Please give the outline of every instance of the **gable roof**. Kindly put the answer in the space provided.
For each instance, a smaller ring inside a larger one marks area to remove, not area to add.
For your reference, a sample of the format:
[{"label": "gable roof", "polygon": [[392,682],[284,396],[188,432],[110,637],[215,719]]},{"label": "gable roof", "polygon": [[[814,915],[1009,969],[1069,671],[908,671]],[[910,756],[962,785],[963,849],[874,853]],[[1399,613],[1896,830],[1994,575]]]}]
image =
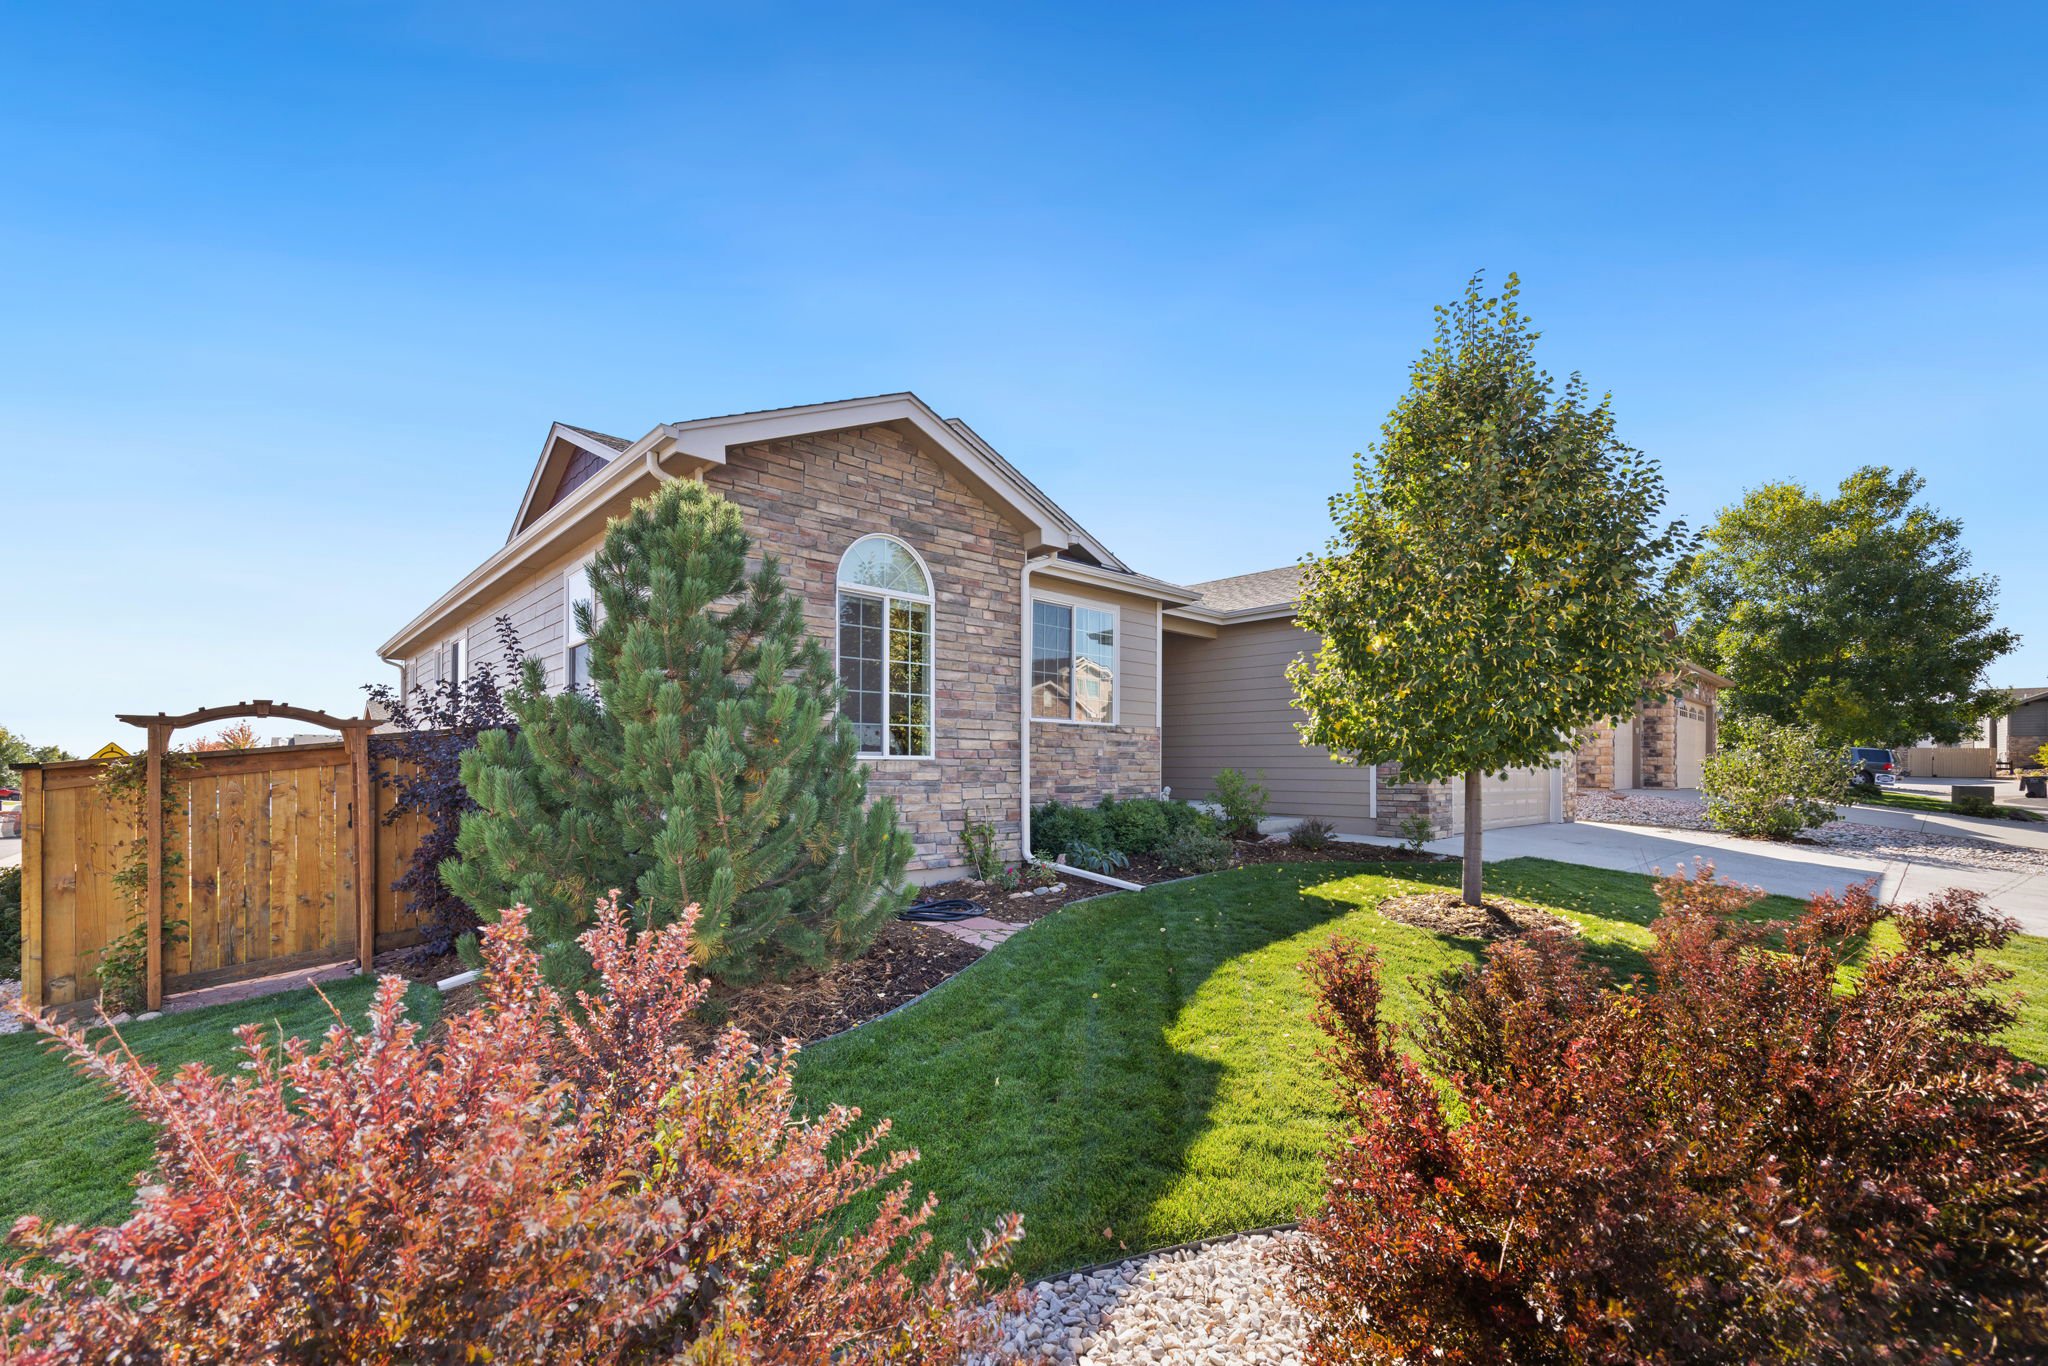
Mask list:
[{"label": "gable roof", "polygon": [[2048,700],[2048,688],[2035,686],[2031,687],[2013,687],[1994,689],[2005,694],[2010,706],[2014,708]]},{"label": "gable roof", "polygon": [[630,439],[567,424],[557,424],[569,432],[592,438],[616,451],[622,452],[633,444]]},{"label": "gable roof", "polygon": [[[814,404],[752,411],[660,424],[635,441],[560,422],[551,425],[504,546],[379,647],[385,659],[406,651],[478,600],[498,580],[629,492],[642,477],[650,482],[725,464],[730,450],[758,443],[882,425],[902,433],[958,474],[996,510],[1024,530],[1026,549],[1130,579],[1133,591],[1148,592],[1154,581],[1138,575],[962,421],[945,419],[908,391]],[[563,487],[563,475],[579,452],[588,452],[605,463],[571,487]]]},{"label": "gable roof", "polygon": [[555,421],[550,428],[507,537],[508,544],[557,502],[556,493],[562,476],[577,451],[586,452],[602,461],[610,462],[633,444],[622,438]]}]

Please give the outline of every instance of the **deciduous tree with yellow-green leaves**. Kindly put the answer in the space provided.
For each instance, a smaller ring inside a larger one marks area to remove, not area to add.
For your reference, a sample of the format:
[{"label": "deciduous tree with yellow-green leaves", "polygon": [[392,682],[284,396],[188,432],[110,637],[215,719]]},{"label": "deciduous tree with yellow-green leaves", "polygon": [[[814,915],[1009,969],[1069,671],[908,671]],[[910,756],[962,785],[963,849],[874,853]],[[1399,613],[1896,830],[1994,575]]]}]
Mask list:
[{"label": "deciduous tree with yellow-green leaves", "polygon": [[1559,387],[1534,361],[1535,332],[1518,306],[1519,282],[1512,274],[1496,297],[1474,275],[1459,301],[1437,309],[1434,340],[1412,367],[1409,386],[1382,427],[1381,441],[1355,459],[1355,487],[1330,500],[1336,531],[1323,553],[1306,561],[1298,621],[1322,637],[1318,652],[1291,667],[1304,742],[1325,746],[1343,763],[1400,763],[1403,781],[1431,782],[1463,776],[1465,902],[1481,905],[1482,784],[1510,769],[1551,763],[1583,726],[1628,712],[1652,680],[1676,664],[1671,566],[1691,545],[1683,522],[1660,525],[1666,492],[1658,464],[1618,440],[1609,397],[1594,401],[1577,373]]}]

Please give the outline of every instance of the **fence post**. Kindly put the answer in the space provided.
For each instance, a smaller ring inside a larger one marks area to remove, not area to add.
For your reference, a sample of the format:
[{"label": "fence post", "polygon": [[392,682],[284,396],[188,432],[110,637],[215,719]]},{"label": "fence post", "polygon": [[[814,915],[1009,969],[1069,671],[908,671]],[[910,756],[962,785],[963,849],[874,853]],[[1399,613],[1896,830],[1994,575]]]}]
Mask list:
[{"label": "fence post", "polygon": [[359,968],[365,974],[371,972],[375,952],[377,859],[376,844],[378,822],[371,775],[367,725],[351,725],[343,731],[351,766],[355,831],[357,912]]},{"label": "fence post", "polygon": [[149,862],[146,933],[147,943],[146,1005],[149,1011],[161,1010],[163,979],[162,942],[164,901],[163,869],[166,826],[163,807],[163,770],[170,729],[167,725],[153,723],[148,726],[147,777],[144,816],[144,834]]},{"label": "fence post", "polygon": [[43,838],[45,798],[43,774],[39,768],[23,768],[23,825],[21,901],[22,933],[22,987],[24,1004],[39,1011],[45,1004],[43,912],[44,857]]}]

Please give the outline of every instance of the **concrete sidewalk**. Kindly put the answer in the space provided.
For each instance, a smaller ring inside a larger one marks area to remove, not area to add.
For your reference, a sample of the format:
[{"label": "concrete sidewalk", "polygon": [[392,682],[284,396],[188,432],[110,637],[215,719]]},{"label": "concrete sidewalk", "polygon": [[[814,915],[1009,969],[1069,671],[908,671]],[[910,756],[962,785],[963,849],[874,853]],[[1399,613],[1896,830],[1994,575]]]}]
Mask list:
[{"label": "concrete sidewalk", "polygon": [[[2026,933],[2048,936],[2048,873],[1922,865],[1908,860],[1886,860],[1820,847],[1739,839],[1722,833],[1582,821],[1489,830],[1484,837],[1483,856],[1488,863],[1529,856],[1635,873],[1672,872],[1701,858],[1713,863],[1721,878],[1760,887],[1767,892],[1802,897],[1876,880],[1880,897],[1887,902],[1915,899],[1953,886],[1983,891],[1990,905],[2019,921]],[[1885,817],[1869,823],[1930,822],[1916,829],[1989,838],[1983,826],[2006,826],[2010,842],[2048,848],[2048,841],[2035,845],[2036,834],[2048,834],[2044,827],[1903,812],[1858,810],[1853,818]],[[1430,843],[1430,851],[1457,857],[1462,841],[1455,837]]]}]

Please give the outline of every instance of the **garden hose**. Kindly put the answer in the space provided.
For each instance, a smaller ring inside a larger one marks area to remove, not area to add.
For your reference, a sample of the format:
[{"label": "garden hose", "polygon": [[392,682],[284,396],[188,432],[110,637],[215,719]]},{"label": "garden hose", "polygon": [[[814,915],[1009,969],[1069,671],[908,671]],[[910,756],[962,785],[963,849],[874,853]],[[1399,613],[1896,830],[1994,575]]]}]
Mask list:
[{"label": "garden hose", "polygon": [[899,914],[899,919],[919,923],[940,923],[964,920],[984,914],[983,909],[974,902],[961,898],[949,898],[915,905]]}]

